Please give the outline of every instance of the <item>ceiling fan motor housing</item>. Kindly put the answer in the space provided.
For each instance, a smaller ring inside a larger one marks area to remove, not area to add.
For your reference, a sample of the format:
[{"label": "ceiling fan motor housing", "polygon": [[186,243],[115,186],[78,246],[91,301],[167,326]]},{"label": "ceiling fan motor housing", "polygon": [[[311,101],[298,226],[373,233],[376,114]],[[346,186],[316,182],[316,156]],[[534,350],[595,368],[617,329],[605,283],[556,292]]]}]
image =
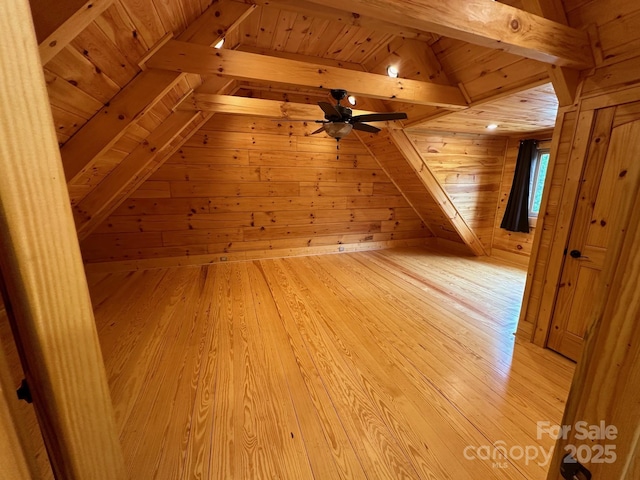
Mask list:
[{"label": "ceiling fan motor housing", "polygon": [[312,133],[313,134],[324,132],[330,136],[339,140],[347,135],[353,130],[358,130],[370,133],[377,133],[381,129],[363,122],[376,122],[398,120],[407,118],[406,113],[400,112],[376,113],[359,115],[353,118],[353,112],[349,107],[341,105],[340,101],[346,98],[348,94],[346,90],[338,89],[331,89],[331,95],[336,101],[335,105],[322,101],[317,103],[324,112],[324,120],[317,120],[316,123],[321,123],[324,125]]},{"label": "ceiling fan motor housing", "polygon": [[338,104],[333,107],[340,113],[340,116],[325,114],[325,119],[329,121],[337,122],[344,121],[348,121],[352,116],[352,110],[349,108]]},{"label": "ceiling fan motor housing", "polygon": [[339,102],[347,97],[348,93],[346,90],[340,89],[332,89],[331,92],[332,97],[339,103]]}]

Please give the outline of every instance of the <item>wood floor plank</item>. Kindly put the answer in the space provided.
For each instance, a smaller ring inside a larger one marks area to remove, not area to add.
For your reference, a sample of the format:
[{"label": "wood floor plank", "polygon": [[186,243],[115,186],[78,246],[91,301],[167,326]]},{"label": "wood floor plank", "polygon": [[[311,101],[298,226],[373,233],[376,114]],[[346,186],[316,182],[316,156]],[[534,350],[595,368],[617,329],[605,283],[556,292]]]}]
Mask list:
[{"label": "wood floor plank", "polygon": [[[403,285],[402,289],[394,288],[393,293],[401,296],[419,312],[423,301],[442,315],[434,317],[434,321],[439,321],[444,333],[455,332],[455,336],[450,334],[451,342],[459,342],[458,337],[464,334],[464,346],[470,349],[483,359],[487,365],[504,377],[514,371],[519,373],[513,381],[523,378],[528,380],[520,383],[523,394],[534,402],[540,399],[543,411],[554,404],[561,413],[564,408],[564,393],[572,376],[567,374],[567,367],[572,364],[559,356],[540,352],[528,358],[524,358],[527,347],[520,349],[522,355],[513,356],[513,345],[509,333],[517,320],[518,312],[511,314],[511,323],[500,329],[491,323],[497,315],[490,308],[482,314],[475,306],[469,310],[462,302],[450,300],[457,298],[448,291],[455,282],[437,280],[439,271],[445,268],[445,263],[440,255],[436,256],[438,269],[428,269],[424,276],[407,275],[394,267],[395,263],[386,263],[383,270],[376,267],[377,257],[373,251],[371,256],[354,256],[361,264],[366,263],[366,273],[370,270],[378,272],[382,282],[389,274],[400,277],[415,288],[400,283],[395,286]],[[486,278],[487,273],[486,269],[479,277],[496,286],[493,295],[512,296],[512,303],[519,304],[518,289],[515,295],[509,285],[501,287]],[[433,253],[426,252],[426,257],[415,263],[415,270],[425,268],[422,263],[428,264]],[[454,320],[458,322],[459,328],[455,329],[448,328],[448,324]],[[425,289],[431,294],[426,298],[421,298]],[[441,285],[447,285],[448,289],[443,289]],[[540,371],[545,371],[545,375],[540,375]],[[498,270],[502,276],[503,269]],[[477,259],[469,259],[475,263]],[[500,351],[503,355],[495,355]]]},{"label": "wood floor plank", "polygon": [[[380,327],[374,324],[371,330],[363,326],[374,312],[383,313],[379,308],[383,305],[361,301],[369,296],[348,297],[342,293],[337,269],[333,268],[324,272],[317,268],[321,260],[313,258],[304,265],[295,267],[298,278],[304,282],[314,295],[322,298],[327,314],[323,319],[327,330],[331,331],[335,340],[343,342],[353,354],[359,356],[356,363],[362,377],[368,379],[370,391],[377,391],[379,397],[394,399],[386,408],[390,427],[401,441],[407,454],[413,457],[413,462],[424,478],[472,478],[476,475],[486,478],[524,478],[510,471],[499,473],[492,469],[491,462],[478,464],[474,473],[467,471],[467,461],[460,455],[468,445],[481,446],[489,440],[478,433],[475,427],[441,395],[440,391],[421,378],[414,367],[401,355],[392,356],[373,339]],[[385,332],[387,344],[398,332]],[[410,430],[403,427],[410,424],[414,427]],[[384,313],[395,315],[393,310]],[[344,311],[335,310],[339,305]],[[341,301],[331,301],[332,297]],[[445,458],[450,460],[443,464]]]},{"label": "wood floor plank", "polygon": [[[464,446],[489,448],[503,440],[505,448],[532,446],[549,450],[554,441],[536,437],[536,421],[560,424],[574,364],[557,355],[514,337],[526,272],[490,259],[467,258],[427,249],[407,248],[339,255],[281,259],[91,275],[89,279],[97,327],[130,478],[159,479],[324,479],[543,480],[547,467],[499,455],[492,460],[467,460],[463,454]],[[6,349],[17,380],[22,377],[15,347]],[[31,411],[29,430],[40,445],[39,459],[46,455]],[[0,334],[5,345],[12,343],[5,319],[0,318]]]},{"label": "wood floor plank", "polygon": [[[214,403],[208,414],[211,419],[207,424],[203,437],[203,443],[190,446],[190,450],[197,449],[202,452],[203,464],[200,468],[202,472],[201,479],[218,478],[239,478],[239,473],[236,473],[236,452],[240,447],[236,444],[240,439],[236,437],[235,420],[235,387],[237,375],[235,369],[237,355],[235,350],[238,340],[234,338],[234,319],[232,306],[233,302],[231,295],[231,269],[225,268],[209,267],[216,268],[215,288],[214,293],[215,301],[212,305],[212,317],[216,319],[216,341],[212,344],[210,356],[211,368],[215,375]],[[184,478],[198,478],[198,476],[190,476],[188,471]]]},{"label": "wood floor plank", "polygon": [[[123,428],[122,441],[126,458],[131,459],[130,478],[170,478],[175,476],[175,472],[165,472],[162,467],[175,469],[166,465],[167,455],[176,460],[182,457],[182,443],[184,432],[185,419],[190,415],[192,407],[188,400],[191,395],[190,389],[189,366],[196,356],[190,345],[194,338],[200,334],[200,327],[195,320],[194,311],[197,307],[197,297],[192,294],[199,289],[198,281],[192,277],[166,325],[166,330],[159,335],[154,352],[148,365],[147,373],[142,384],[142,388],[130,417],[135,415],[138,420],[136,430]],[[144,443],[135,440],[139,434],[145,439]]]},{"label": "wood floor plank", "polygon": [[269,262],[267,272],[272,291],[276,292],[276,301],[288,306],[294,315],[296,325],[288,328],[297,328],[302,336],[306,346],[316,360],[317,368],[333,404],[341,418],[369,478],[420,478],[401,450],[375,406],[371,404],[365,389],[351,371],[345,359],[349,357],[349,352],[340,353],[314,319],[319,312],[311,309],[278,262]]},{"label": "wood floor plank", "polygon": [[[322,384],[311,363],[312,361],[303,345],[297,330],[287,331],[282,317],[292,315],[288,309],[279,310],[274,300],[262,267],[258,262],[253,262],[253,268],[249,267],[258,317],[273,319],[269,322],[263,322],[262,329],[271,346],[271,354],[279,357],[295,409],[298,414],[300,432],[304,440],[305,451],[315,478],[321,479],[328,478],[361,479],[366,478],[359,461],[355,455],[338,417],[333,409]],[[281,348],[287,345],[291,348]]]},{"label": "wood floor plank", "polygon": [[[325,283],[336,282],[335,287],[351,279],[348,290],[352,290],[353,296],[350,300],[343,297],[341,302],[350,304],[350,312],[357,311],[360,321],[336,322],[336,326],[344,325],[352,330],[354,345],[367,344],[362,339],[375,339],[376,345],[368,348],[381,350],[374,358],[387,358],[386,363],[402,370],[393,376],[396,385],[405,376],[410,380],[403,390],[404,394],[415,386],[421,391],[413,393],[418,396],[422,395],[424,403],[435,409],[436,416],[441,412],[446,412],[447,418],[439,426],[439,433],[448,439],[447,444],[451,446],[457,432],[467,431],[463,442],[451,453],[454,457],[462,452],[471,439],[482,444],[491,444],[502,439],[510,444],[527,445],[537,442],[535,425],[520,426],[524,417],[523,410],[531,408],[524,402],[513,402],[513,398],[505,398],[504,392],[498,393],[487,387],[491,370],[478,368],[475,364],[476,359],[463,349],[456,352],[457,345],[444,339],[437,339],[437,330],[430,330],[431,343],[428,350],[415,340],[422,337],[419,332],[411,328],[411,317],[401,313],[410,307],[390,298],[372,295],[378,287],[384,289],[379,280],[368,272],[368,277],[359,275],[351,262],[348,269],[340,269],[334,259],[330,265],[320,259],[313,258],[310,263],[316,264],[314,277],[321,278]],[[523,465],[514,464],[515,468],[522,471],[529,470],[530,478],[542,478],[543,472],[535,464]],[[468,374],[462,383],[457,378],[457,371],[463,367]],[[342,327],[341,337],[348,335]],[[549,448],[554,445],[551,441],[545,446]],[[488,472],[482,478],[492,478]],[[376,320],[385,317],[386,323]],[[428,317],[424,314],[424,321],[428,324]],[[476,435],[475,428],[479,430],[481,436]],[[412,316],[418,316],[420,312],[413,312]],[[366,286],[369,278],[372,285]],[[454,432],[446,432],[453,427]]]},{"label": "wood floor plank", "polygon": [[247,336],[253,340],[254,356],[258,358],[262,373],[261,379],[262,383],[260,389],[272,398],[276,398],[280,401],[266,401],[263,406],[267,407],[271,418],[270,424],[274,426],[268,438],[269,448],[278,452],[274,457],[277,461],[281,478],[289,477],[294,478],[312,478],[313,476],[296,412],[293,405],[286,377],[278,353],[281,346],[272,344],[268,331],[271,325],[279,319],[266,314],[274,311],[265,311],[265,294],[258,289],[263,281],[262,276],[254,269],[253,264],[247,262],[238,264],[249,286],[253,312],[247,316]]}]

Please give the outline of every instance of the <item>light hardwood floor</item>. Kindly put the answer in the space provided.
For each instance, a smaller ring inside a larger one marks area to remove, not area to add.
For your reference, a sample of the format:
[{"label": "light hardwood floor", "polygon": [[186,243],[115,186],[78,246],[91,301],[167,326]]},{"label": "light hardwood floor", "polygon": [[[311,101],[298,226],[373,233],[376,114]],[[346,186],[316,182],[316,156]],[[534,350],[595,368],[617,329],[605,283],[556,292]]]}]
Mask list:
[{"label": "light hardwood floor", "polygon": [[[550,449],[554,443],[547,435],[538,440],[536,422],[560,423],[574,364],[549,351],[515,340],[514,334],[526,272],[488,259],[462,258],[420,249],[396,249],[382,251],[95,275],[89,277],[98,328],[129,473],[132,479],[402,479],[545,479],[546,467],[519,458],[519,447]],[[485,453],[493,445],[505,446],[510,458],[467,460],[464,454]]]}]

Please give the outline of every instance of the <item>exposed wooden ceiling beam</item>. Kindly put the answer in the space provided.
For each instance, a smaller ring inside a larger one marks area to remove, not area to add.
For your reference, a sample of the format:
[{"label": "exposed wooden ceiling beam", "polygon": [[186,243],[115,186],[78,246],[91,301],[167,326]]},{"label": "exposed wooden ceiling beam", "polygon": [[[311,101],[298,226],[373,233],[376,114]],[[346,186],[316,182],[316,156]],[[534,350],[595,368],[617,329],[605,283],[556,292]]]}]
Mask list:
[{"label": "exposed wooden ceiling beam", "polygon": [[393,79],[385,76],[309,63],[229,50],[221,50],[180,41],[172,40],[165,45],[148,61],[147,66],[154,68],[208,75],[223,75],[235,78],[256,80],[323,88],[343,88],[356,95],[457,109],[466,108],[467,103],[459,89],[455,87],[399,78]]},{"label": "exposed wooden ceiling beam", "polygon": [[[226,95],[219,95],[204,93],[194,93],[184,102],[180,105],[179,110],[196,110],[217,113],[225,113],[270,118],[280,118],[288,120],[308,120],[312,121],[325,115],[316,104],[307,104],[260,99]],[[375,112],[353,109],[353,115],[361,115]]]},{"label": "exposed wooden ceiling beam", "polygon": [[[361,64],[332,59],[272,50],[245,45],[240,45],[237,50],[269,56],[294,60],[310,63],[318,63],[323,65],[363,72],[367,72],[367,69]],[[357,98],[359,109],[380,112],[393,110],[384,102],[377,99],[369,98],[363,96]],[[274,81],[267,83],[263,83],[266,87],[261,90],[277,91]],[[318,89],[314,89],[319,96],[325,96],[330,103],[332,101],[326,90]],[[297,88],[302,88],[299,86],[283,85],[284,89]],[[418,105],[411,105],[415,108],[419,109],[432,108]],[[247,87],[254,90],[257,87]],[[309,89],[311,87],[302,87]]]},{"label": "exposed wooden ceiling beam", "polygon": [[125,87],[82,128],[63,145],[61,152],[67,181],[71,182],[85,169],[90,167],[99,156],[113,146],[122,135],[127,127],[141,117],[149,110],[172,88],[180,81],[180,73],[155,70],[146,70],[139,75]]},{"label": "exposed wooden ceiling beam", "polygon": [[[93,164],[100,155],[105,152],[119,140],[129,125],[136,121],[169,91],[182,78],[180,73],[147,69],[125,87],[69,140],[63,146],[61,150],[66,178],[69,183]],[[212,46],[229,31],[237,27],[256,7],[229,0],[223,0],[206,10],[179,38]]]},{"label": "exposed wooden ceiling beam", "polygon": [[546,63],[580,69],[593,68],[594,61],[587,33],[491,0],[411,0],[306,0],[311,3],[350,12],[368,18],[373,18],[406,27],[442,35],[475,44],[505,51]]},{"label": "exposed wooden ceiling beam", "polygon": [[63,49],[92,22],[114,3],[114,0],[88,0],[86,3],[67,19],[42,41],[40,42],[39,47],[41,62],[44,65]]},{"label": "exposed wooden ceiling beam", "polygon": [[319,57],[297,53],[273,50],[250,45],[239,45],[235,50],[245,52],[293,60],[310,63],[314,63],[334,67],[357,71],[367,71],[361,64],[328,58]]},{"label": "exposed wooden ceiling beam", "polygon": [[[576,99],[578,88],[580,81],[580,73],[578,70],[565,67],[558,67],[550,64],[547,68],[560,106],[565,106],[572,105]],[[560,0],[523,0],[524,9],[532,13],[563,24],[568,24],[567,17]]]}]

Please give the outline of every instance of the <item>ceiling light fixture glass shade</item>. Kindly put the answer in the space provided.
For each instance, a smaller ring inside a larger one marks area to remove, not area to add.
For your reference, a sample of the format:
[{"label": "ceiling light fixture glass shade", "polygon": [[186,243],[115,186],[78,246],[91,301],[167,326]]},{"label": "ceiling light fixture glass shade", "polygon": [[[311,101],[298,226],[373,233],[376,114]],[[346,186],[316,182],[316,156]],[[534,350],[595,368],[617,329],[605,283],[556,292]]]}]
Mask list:
[{"label": "ceiling light fixture glass shade", "polygon": [[354,126],[350,124],[345,122],[335,122],[331,123],[327,123],[324,128],[327,134],[333,138],[340,139],[344,137],[350,133],[353,127]]},{"label": "ceiling light fixture glass shade", "polygon": [[357,102],[356,97],[353,96],[353,95],[349,95],[347,99],[349,103],[353,106],[355,106]]},{"label": "ceiling light fixture glass shade", "polygon": [[497,124],[490,124],[486,126],[486,129],[489,130],[495,130],[499,127],[498,126]]},{"label": "ceiling light fixture glass shade", "polygon": [[213,46],[215,47],[213,48],[220,49],[223,47],[223,46],[225,42],[225,38],[223,38]]},{"label": "ceiling light fixture glass shade", "polygon": [[391,65],[387,67],[387,75],[392,78],[396,78],[399,76],[399,72],[397,68],[395,66],[391,66]]}]

